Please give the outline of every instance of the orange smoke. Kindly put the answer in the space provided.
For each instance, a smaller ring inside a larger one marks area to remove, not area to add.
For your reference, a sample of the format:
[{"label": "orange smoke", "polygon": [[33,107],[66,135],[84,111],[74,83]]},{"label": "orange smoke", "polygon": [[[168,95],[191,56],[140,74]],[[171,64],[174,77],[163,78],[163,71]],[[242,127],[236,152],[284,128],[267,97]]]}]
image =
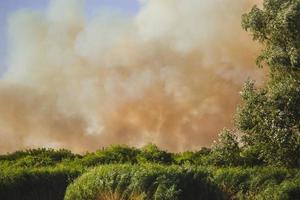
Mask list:
[{"label": "orange smoke", "polygon": [[48,13],[43,15],[32,11],[20,11],[12,15],[9,20],[10,55],[9,57],[10,67],[4,78],[0,83],[0,152],[26,148],[41,147],[67,148],[80,152],[118,143],[139,146],[152,142],[173,151],[180,151],[210,145],[215,138],[219,130],[226,126],[231,126],[232,117],[239,99],[238,92],[245,79],[250,75],[261,81],[262,75],[255,67],[254,61],[259,48],[253,44],[250,37],[240,27],[240,16],[249,9],[255,1],[247,0],[190,0],[186,1],[176,0],[151,0],[141,1],[141,9],[135,16],[129,17],[117,12],[100,11],[99,15],[89,20],[85,19],[81,0],[53,0],[50,4]]}]

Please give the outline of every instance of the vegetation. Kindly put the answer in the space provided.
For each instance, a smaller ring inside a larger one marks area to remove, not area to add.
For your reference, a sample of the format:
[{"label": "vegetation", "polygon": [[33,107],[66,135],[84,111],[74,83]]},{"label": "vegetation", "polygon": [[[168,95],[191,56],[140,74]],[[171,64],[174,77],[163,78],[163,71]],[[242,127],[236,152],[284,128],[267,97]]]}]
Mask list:
[{"label": "vegetation", "polygon": [[270,76],[265,87],[259,89],[255,88],[253,81],[247,81],[241,94],[243,103],[238,110],[236,118],[236,124],[239,132],[243,132],[242,144],[245,151],[255,154],[258,159],[263,161],[268,165],[300,167],[300,90],[299,88],[300,84],[300,22],[300,1],[296,0],[265,0],[262,10],[255,5],[248,14],[243,15],[242,26],[253,34],[253,38],[263,44],[264,48],[257,60],[259,67],[266,63],[270,68]]},{"label": "vegetation", "polygon": [[[141,149],[131,148],[127,146],[115,145],[95,152],[79,156],[65,150],[40,149],[36,150],[21,151],[1,156],[0,163],[0,200],[45,199],[53,200],[72,199],[78,200],[85,199],[94,200],[118,199],[127,200],[145,199],[170,200],[177,199],[181,200],[208,199],[294,199],[300,198],[300,168],[294,168],[261,166],[260,162],[256,167],[248,166],[247,162],[244,162],[245,157],[239,156],[236,151],[240,152],[240,148],[235,141],[235,137],[227,130],[222,133],[221,140],[211,149],[205,148],[195,152],[185,152],[177,154],[161,150],[156,146],[151,144]],[[69,152],[63,155],[62,152]],[[235,159],[236,154],[239,159]],[[224,150],[224,158],[222,153]],[[39,162],[31,162],[34,160]]]},{"label": "vegetation", "polygon": [[222,199],[222,194],[216,186],[210,182],[206,171],[198,168],[187,168],[176,166],[168,166],[168,167],[161,165],[146,164],[133,166],[127,165],[108,165],[99,167],[92,170],[85,174],[72,184],[68,188],[65,198],[67,200],[71,200],[76,199],[80,200],[87,199],[111,199],[109,198],[103,198],[103,196],[118,196],[118,199],[168,199],[172,200],[181,199]]},{"label": "vegetation", "polygon": [[265,86],[256,89],[254,81],[248,80],[241,93],[242,102],[237,111],[235,118],[235,128],[231,130],[225,130],[220,133],[219,140],[210,148],[204,148],[194,152],[172,153],[161,150],[152,143],[140,149],[116,145],[83,155],[77,155],[67,150],[56,150],[42,149],[22,151],[0,156],[0,200],[38,199],[65,200],[168,200],[223,199],[266,199],[291,200],[300,199],[300,47],[300,0],[264,0],[263,8],[254,7],[249,13],[243,16],[242,27],[253,34],[253,38],[262,44],[264,48],[256,63],[261,67],[266,65],[270,67],[270,74]]},{"label": "vegetation", "polygon": [[113,196],[117,199],[129,199],[133,200],[140,199],[166,199],[170,200],[177,199],[185,200],[206,199],[218,200],[221,199],[299,199],[300,195],[299,175],[299,170],[286,169],[280,168],[276,169],[268,167],[264,168],[219,168],[217,169],[212,167],[206,168],[199,166],[181,166],[175,165],[165,166],[154,164],[148,164],[144,165],[137,165],[133,166],[125,165],[108,165],[99,167],[92,170],[82,176],[72,184],[68,188],[65,198],[67,200],[76,199],[80,200],[85,199],[109,199]]},{"label": "vegetation", "polygon": [[39,199],[48,200],[63,199],[65,191],[69,183],[81,174],[82,170],[75,169],[68,167],[56,167],[52,168],[48,167],[34,168],[17,168],[6,166],[7,167],[1,166],[0,171],[0,199],[7,200],[30,200]]}]

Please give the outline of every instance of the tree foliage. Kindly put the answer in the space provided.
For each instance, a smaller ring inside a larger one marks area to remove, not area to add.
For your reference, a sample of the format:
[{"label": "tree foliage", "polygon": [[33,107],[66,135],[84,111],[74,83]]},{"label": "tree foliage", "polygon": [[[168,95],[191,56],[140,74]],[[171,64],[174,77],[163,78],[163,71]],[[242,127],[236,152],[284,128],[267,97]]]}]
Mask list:
[{"label": "tree foliage", "polygon": [[244,104],[239,109],[236,118],[237,127],[244,132],[243,140],[244,148],[248,150],[250,149],[255,150],[258,154],[258,156],[268,164],[286,166],[299,166],[300,148],[299,138],[300,122],[300,80],[288,75],[284,76],[280,73],[273,76],[272,80],[267,87],[260,89],[256,89],[251,81],[246,83],[242,92],[242,97]]},{"label": "tree foliage", "polygon": [[220,166],[236,166],[241,164],[240,149],[238,139],[234,132],[230,131],[231,130],[224,129],[219,135],[218,140],[219,141],[215,143],[213,147],[213,158],[212,160],[215,165]]},{"label": "tree foliage", "polygon": [[245,29],[250,31],[253,35],[254,40],[258,40],[265,47],[258,59],[258,64],[260,65],[264,62],[272,67],[281,68],[279,67],[299,69],[300,67],[300,0],[264,0],[263,6],[262,10],[255,5],[248,14],[243,15],[242,25]]},{"label": "tree foliage", "polygon": [[270,70],[269,79],[264,87],[260,88],[256,88],[253,81],[247,81],[241,93],[243,103],[239,108],[235,119],[236,125],[240,132],[244,134],[242,138],[243,149],[242,156],[257,155],[259,160],[263,160],[266,164],[284,166],[300,166],[300,71],[300,0],[265,0],[261,9],[256,6],[247,14],[243,15],[242,26],[253,34],[253,38],[258,41],[264,46],[261,54],[256,61],[260,67],[264,63],[270,66]]}]

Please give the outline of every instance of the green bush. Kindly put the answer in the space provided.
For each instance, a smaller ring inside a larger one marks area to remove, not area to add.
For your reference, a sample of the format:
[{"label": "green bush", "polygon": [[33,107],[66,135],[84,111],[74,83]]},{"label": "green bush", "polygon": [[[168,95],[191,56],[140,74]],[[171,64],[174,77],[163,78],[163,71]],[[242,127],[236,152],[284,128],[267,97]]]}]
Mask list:
[{"label": "green bush", "polygon": [[214,173],[213,181],[226,193],[231,195],[229,196],[244,195],[249,189],[249,185],[250,173],[246,170],[242,168],[220,168],[222,169],[217,169]]},{"label": "green bush", "polygon": [[289,200],[295,200],[300,199],[300,179],[293,179],[291,180],[287,180],[278,185],[271,185],[263,191],[257,195],[257,199],[262,199],[260,200],[266,199],[270,199]]},{"label": "green bush", "polygon": [[224,129],[219,135],[218,142],[215,143],[213,147],[212,158],[212,164],[216,165],[217,166],[236,166],[241,165],[242,161],[241,157],[240,156],[240,152],[241,152],[238,141],[237,142],[237,137],[232,131]]},{"label": "green bush", "polygon": [[40,148],[38,149],[30,149],[22,151],[16,151],[16,152],[5,155],[0,155],[0,161],[6,160],[11,161],[17,160],[28,156],[37,157],[48,157],[55,161],[60,161],[64,159],[72,159],[80,155],[76,155],[71,152],[71,151],[64,149],[57,150],[51,149]]},{"label": "green bush", "polygon": [[0,199],[3,200],[58,200],[63,199],[65,192],[66,188],[71,181],[81,174],[81,170],[77,169],[59,168],[42,168],[38,169],[12,168],[7,168],[5,169],[1,168],[0,175]]},{"label": "green bush", "polygon": [[266,167],[244,168],[239,167],[237,168],[220,168],[216,170],[212,171],[215,184],[217,184],[224,193],[228,194],[230,199],[262,199],[291,200],[298,199],[300,194],[299,175],[299,170],[295,169],[278,168]]},{"label": "green bush", "polygon": [[198,151],[193,152],[189,151],[184,152],[180,153],[173,154],[174,164],[183,165],[190,164],[190,165],[194,164],[201,165],[207,165],[209,164],[208,161],[211,154],[211,149],[203,147]]},{"label": "green bush", "polygon": [[130,199],[146,199],[169,200],[175,200],[214,199],[225,199],[224,195],[209,179],[209,175],[206,170],[199,168],[187,168],[176,166],[167,166],[146,164],[144,165],[109,165],[96,168],[84,174],[68,187],[65,198],[65,200],[83,200],[87,199],[92,200],[103,199],[108,199],[112,197],[118,197],[114,199],[121,199],[125,200]]},{"label": "green bush", "polygon": [[23,151],[18,151],[10,154],[4,155],[0,155],[0,165],[4,163],[9,163],[10,167],[34,168],[39,167],[53,166],[62,162],[62,161],[69,160],[74,160],[75,158],[79,158],[82,156],[74,154],[71,151],[63,149],[59,150],[40,148],[42,149],[31,149]]},{"label": "green bush", "polygon": [[166,151],[160,150],[156,145],[152,144],[148,144],[142,148],[140,153],[138,154],[137,159],[139,163],[145,163],[149,162],[152,163],[167,164],[171,164],[174,162],[172,154]]},{"label": "green bush", "polygon": [[87,153],[87,154],[83,156],[83,158],[77,160],[76,162],[79,163],[84,166],[89,167],[106,164],[123,164],[127,163],[131,164],[135,164],[139,161],[137,161],[137,157],[140,152],[138,149],[129,147],[125,145],[113,145],[106,148],[101,149],[103,150],[98,150],[94,153]]}]

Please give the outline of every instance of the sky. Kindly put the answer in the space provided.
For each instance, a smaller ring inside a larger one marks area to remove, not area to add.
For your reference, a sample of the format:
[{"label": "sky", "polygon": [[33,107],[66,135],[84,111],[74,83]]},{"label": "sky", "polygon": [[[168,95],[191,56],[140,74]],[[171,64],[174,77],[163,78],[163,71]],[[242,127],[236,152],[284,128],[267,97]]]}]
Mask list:
[{"label": "sky", "polygon": [[[50,0],[0,0],[0,76],[4,73],[7,67],[6,60],[7,55],[8,51],[7,44],[7,37],[6,33],[7,27],[7,19],[9,15],[21,9],[29,9],[38,10],[44,12]],[[135,0],[86,0],[86,12],[88,15],[92,15],[96,13],[99,9],[108,7],[120,10],[124,13],[133,13],[137,12],[139,8],[139,3]]]}]

